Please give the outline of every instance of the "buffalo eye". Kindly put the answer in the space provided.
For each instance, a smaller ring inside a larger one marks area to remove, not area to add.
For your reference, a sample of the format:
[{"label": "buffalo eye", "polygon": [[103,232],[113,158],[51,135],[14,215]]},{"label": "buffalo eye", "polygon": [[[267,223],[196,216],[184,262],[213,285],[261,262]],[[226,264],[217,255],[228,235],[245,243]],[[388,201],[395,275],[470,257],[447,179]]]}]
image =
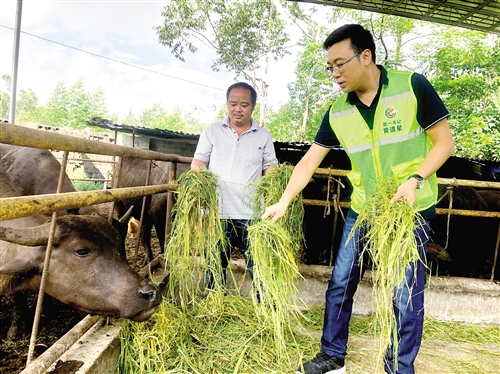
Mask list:
[{"label": "buffalo eye", "polygon": [[89,249],[83,248],[75,251],[76,255],[80,257],[84,257],[92,255],[92,253]]}]

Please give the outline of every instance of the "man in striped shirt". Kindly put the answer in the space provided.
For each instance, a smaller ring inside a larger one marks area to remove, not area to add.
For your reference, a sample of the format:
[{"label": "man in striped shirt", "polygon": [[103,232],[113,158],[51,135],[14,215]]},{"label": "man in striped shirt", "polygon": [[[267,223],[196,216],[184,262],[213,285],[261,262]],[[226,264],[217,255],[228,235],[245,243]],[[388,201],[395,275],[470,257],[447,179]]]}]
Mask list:
[{"label": "man in striped shirt", "polygon": [[[230,86],[226,92],[228,115],[223,120],[209,125],[201,134],[191,166],[192,170],[208,169],[214,173],[218,181],[219,213],[228,242],[222,253],[222,269],[226,268],[233,247],[237,247],[245,257],[246,263],[251,277],[253,264],[247,253],[248,246],[247,229],[251,217],[255,214],[250,206],[250,200],[253,190],[252,184],[258,180],[261,176],[267,174],[277,162],[272,138],[268,130],[259,126],[253,118],[252,114],[256,104],[257,94],[254,88],[247,83],[239,82]],[[213,288],[213,278],[209,277],[207,287]]]}]

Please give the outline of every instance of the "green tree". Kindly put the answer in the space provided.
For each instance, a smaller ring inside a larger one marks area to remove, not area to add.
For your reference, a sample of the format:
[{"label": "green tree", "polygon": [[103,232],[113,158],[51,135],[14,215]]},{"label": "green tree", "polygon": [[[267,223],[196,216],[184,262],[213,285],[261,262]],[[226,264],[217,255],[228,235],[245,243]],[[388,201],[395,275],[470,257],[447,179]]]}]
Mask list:
[{"label": "green tree", "polygon": [[129,109],[129,110],[122,120],[122,123],[131,126],[140,126],[140,122],[139,119],[137,119],[135,115],[131,109]]},{"label": "green tree", "polygon": [[343,18],[362,25],[372,33],[376,46],[376,62],[383,65],[387,68],[394,69],[398,69],[415,70],[412,66],[414,62],[412,58],[413,52],[413,44],[420,38],[424,38],[429,35],[428,28],[430,23],[408,18],[378,13],[363,11],[343,10],[340,14]]},{"label": "green tree", "polygon": [[45,125],[52,126],[66,126],[67,122],[66,120],[68,115],[67,111],[69,106],[68,101],[68,92],[65,83],[62,81],[58,82],[51,95],[40,117],[40,122]]},{"label": "green tree", "polygon": [[201,133],[208,124],[209,123],[213,122],[216,120],[209,119],[206,123],[201,121],[193,116],[189,111],[188,113],[184,113],[184,117],[187,123],[186,128],[186,132],[190,134],[201,134]]},{"label": "green tree", "polygon": [[159,129],[163,120],[162,118],[167,114],[160,103],[154,103],[152,107],[144,110],[139,117],[139,122],[142,127],[153,129]]},{"label": "green tree", "polygon": [[4,91],[0,90],[0,119],[7,119],[9,115],[10,99],[10,95]]},{"label": "green tree", "polygon": [[178,0],[172,2],[164,8],[162,14],[164,21],[162,25],[155,28],[161,44],[166,45],[177,58],[183,61],[186,50],[195,53],[198,49],[197,41],[214,50],[217,56],[211,67],[213,71],[218,71],[222,66],[235,74],[235,78],[241,77],[250,82],[255,87],[259,94],[259,100],[262,106],[259,124],[263,126],[267,104],[268,84],[268,71],[270,59],[278,60],[289,53],[286,45],[289,40],[289,35],[285,31],[286,19],[278,7],[290,10],[288,14],[291,19],[297,19],[303,16],[298,5],[282,0],[256,0],[244,1],[202,0]]},{"label": "green tree", "polygon": [[173,112],[170,113],[162,107],[160,103],[155,103],[152,107],[144,110],[140,116],[139,121],[140,125],[147,128],[158,129],[163,129],[178,132],[185,132],[187,128],[187,123],[180,108],[176,107]]},{"label": "green tree", "polygon": [[6,119],[9,117],[10,99],[10,84],[11,80],[10,75],[4,73],[1,77],[6,89],[6,93],[2,90],[0,90],[0,119]]},{"label": "green tree", "polygon": [[294,135],[294,140],[303,142],[312,140],[313,135],[310,133],[315,133],[319,124],[315,122],[318,110],[323,111],[324,106],[323,104],[339,94],[332,92],[332,80],[330,75],[325,71],[326,63],[326,54],[323,48],[323,42],[327,33],[327,28],[320,26],[315,20],[315,11],[309,15],[308,27],[298,44],[303,47],[303,51],[299,53],[295,70],[295,80],[287,85],[289,92],[290,100],[293,104],[284,106],[284,113],[292,114],[297,122],[292,126]]},{"label": "green tree", "polygon": [[162,123],[165,129],[172,131],[181,132],[186,132],[187,128],[187,122],[180,108],[176,107],[173,112],[167,114],[164,119]]},{"label": "green tree", "polygon": [[3,74],[1,78],[5,85],[8,92],[12,91],[11,90],[11,76],[8,74]]},{"label": "green tree", "polygon": [[498,39],[494,42],[485,34],[481,32],[436,25],[434,35],[427,43],[419,45],[417,58],[421,60],[423,66],[451,114],[449,121],[456,143],[455,155],[480,160],[500,160],[500,43]]},{"label": "green tree", "polygon": [[59,82],[52,93],[44,110],[40,117],[40,121],[45,125],[65,127],[66,126],[78,129],[84,128],[88,122],[94,117],[107,118],[107,111],[105,103],[105,95],[101,88],[93,93],[87,91],[85,87],[85,81],[79,78],[72,87],[67,88],[64,82]]},{"label": "green tree", "polygon": [[302,141],[302,137],[300,117],[301,108],[296,101],[289,100],[278,108],[277,110],[270,113],[267,127],[275,141],[286,142],[297,142]]},{"label": "green tree", "polygon": [[16,104],[16,118],[18,121],[31,122],[37,122],[39,114],[38,102],[38,98],[32,89],[29,88],[25,90],[21,89],[20,92],[19,99]]}]

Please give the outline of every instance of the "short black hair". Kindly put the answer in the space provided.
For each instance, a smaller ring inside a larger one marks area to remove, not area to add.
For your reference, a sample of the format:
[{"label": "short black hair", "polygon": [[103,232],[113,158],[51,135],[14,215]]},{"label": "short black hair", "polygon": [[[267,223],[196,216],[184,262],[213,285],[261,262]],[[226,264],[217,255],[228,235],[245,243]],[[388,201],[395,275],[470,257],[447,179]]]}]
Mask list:
[{"label": "short black hair", "polygon": [[323,44],[323,49],[328,50],[333,45],[346,39],[350,39],[351,45],[355,53],[360,53],[367,49],[371,51],[373,61],[376,62],[376,56],[375,52],[376,48],[372,34],[362,26],[358,24],[346,24],[333,31],[326,39]]},{"label": "short black hair", "polygon": [[229,98],[229,96],[232,89],[237,88],[241,88],[249,90],[251,94],[252,105],[256,106],[257,97],[257,93],[255,89],[250,85],[248,83],[242,82],[237,82],[229,87],[227,90],[226,95],[226,102]]}]

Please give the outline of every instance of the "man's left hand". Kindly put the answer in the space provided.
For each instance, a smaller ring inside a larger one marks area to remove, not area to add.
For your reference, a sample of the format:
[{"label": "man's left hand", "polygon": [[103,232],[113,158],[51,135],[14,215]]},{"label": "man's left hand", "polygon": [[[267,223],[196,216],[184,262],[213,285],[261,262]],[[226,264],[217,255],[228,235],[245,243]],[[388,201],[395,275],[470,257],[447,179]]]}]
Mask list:
[{"label": "man's left hand", "polygon": [[417,188],[418,181],[414,178],[410,178],[410,179],[401,184],[398,188],[391,200],[391,204],[400,199],[404,200],[412,207],[415,202],[415,192]]}]

